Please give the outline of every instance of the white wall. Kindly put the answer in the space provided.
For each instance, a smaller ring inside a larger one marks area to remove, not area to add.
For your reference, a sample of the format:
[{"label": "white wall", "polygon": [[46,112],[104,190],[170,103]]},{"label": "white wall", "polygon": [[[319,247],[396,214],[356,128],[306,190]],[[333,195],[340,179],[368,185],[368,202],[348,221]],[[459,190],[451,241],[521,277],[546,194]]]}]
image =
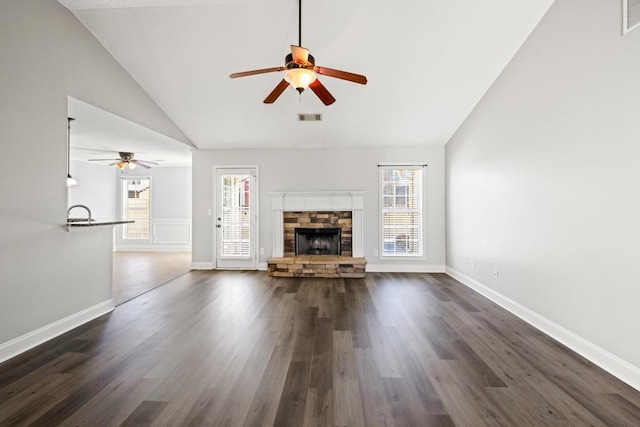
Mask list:
[{"label": "white wall", "polygon": [[118,197],[121,197],[121,177],[143,176],[151,178],[151,224],[152,233],[151,240],[147,242],[141,242],[123,241],[121,233],[116,234],[116,250],[121,251],[129,250],[164,251],[187,251],[191,249],[192,180],[192,172],[191,167],[154,167],[150,169],[137,168],[133,170],[127,170],[126,173],[117,172],[114,187],[118,189]]},{"label": "white wall", "polygon": [[[97,220],[113,220],[117,218],[116,200],[116,187],[114,184],[115,168],[97,164],[92,164],[88,162],[76,161],[72,160],[70,166],[70,173],[80,185],[68,188],[68,206],[82,204],[90,208],[92,213],[92,217]],[[80,208],[74,208],[71,213],[71,217],[84,217],[87,215],[86,211]]]},{"label": "white wall", "polygon": [[[364,216],[364,252],[370,268],[379,268],[387,271],[442,270],[445,262],[444,219],[444,149],[440,147],[420,148],[300,149],[226,150],[200,150],[193,153],[193,263],[204,265],[213,262],[213,250],[214,238],[213,217],[207,215],[207,209],[215,209],[213,198],[213,165],[259,165],[259,246],[265,248],[265,254],[260,257],[260,262],[265,263],[271,256],[272,241],[270,192],[289,191],[335,191],[366,190]],[[373,250],[379,248],[378,181],[378,164],[384,162],[413,162],[429,164],[425,171],[426,201],[425,221],[426,231],[425,259],[418,262],[396,261],[382,261],[374,257]]]},{"label": "white wall", "polygon": [[[112,267],[111,228],[68,233],[65,226],[67,205],[66,171],[67,141],[67,99],[69,95],[178,140],[189,142],[183,134],[125,71],[72,15],[56,1],[46,0],[1,1],[0,26],[0,95],[0,142],[5,160],[0,181],[0,299],[0,360],[108,309],[110,304]],[[49,326],[62,319],[67,319],[54,328]]]},{"label": "white wall", "polygon": [[[638,116],[640,112],[640,29],[621,37],[621,0],[557,0],[524,46],[446,147],[447,189],[447,263],[453,273],[498,298],[594,360],[640,388],[640,345],[637,328],[640,323],[638,272],[640,200],[640,130]],[[499,269],[498,279],[493,278],[493,269]]]}]

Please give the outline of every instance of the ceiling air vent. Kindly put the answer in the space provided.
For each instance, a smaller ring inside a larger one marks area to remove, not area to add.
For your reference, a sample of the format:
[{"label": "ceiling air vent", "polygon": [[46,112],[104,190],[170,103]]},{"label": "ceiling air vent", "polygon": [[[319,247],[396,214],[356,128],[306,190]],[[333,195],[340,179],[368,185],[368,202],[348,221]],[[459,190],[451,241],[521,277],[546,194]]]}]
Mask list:
[{"label": "ceiling air vent", "polygon": [[298,114],[298,120],[301,121],[321,121],[322,119],[322,114]]},{"label": "ceiling air vent", "polygon": [[623,0],[623,34],[627,33],[640,25],[640,0]]}]

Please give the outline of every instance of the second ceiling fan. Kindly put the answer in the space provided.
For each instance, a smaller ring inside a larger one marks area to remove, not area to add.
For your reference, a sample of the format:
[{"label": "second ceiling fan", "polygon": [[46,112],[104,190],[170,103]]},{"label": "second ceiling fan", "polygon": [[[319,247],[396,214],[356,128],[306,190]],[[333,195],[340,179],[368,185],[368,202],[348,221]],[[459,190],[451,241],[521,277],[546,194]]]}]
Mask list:
[{"label": "second ceiling fan", "polygon": [[130,169],[134,169],[137,165],[147,169],[151,168],[151,165],[158,165],[158,163],[152,161],[144,160],[140,160],[134,159],[134,153],[130,152],[118,152],[120,159],[90,159],[87,161],[112,161],[112,163],[107,166],[115,166],[119,169],[123,170],[126,168]]},{"label": "second ceiling fan", "polygon": [[342,71],[321,66],[316,66],[314,57],[309,54],[309,50],[303,47],[301,41],[301,0],[299,0],[299,41],[298,45],[291,45],[291,53],[285,57],[285,65],[283,66],[240,72],[231,74],[229,78],[235,78],[280,71],[285,71],[284,78],[264,100],[263,102],[269,104],[274,103],[289,85],[293,87],[301,94],[305,89],[310,88],[325,105],[330,105],[336,100],[321,82],[317,79],[317,74],[323,75],[361,84],[367,84],[367,78],[363,75]]}]

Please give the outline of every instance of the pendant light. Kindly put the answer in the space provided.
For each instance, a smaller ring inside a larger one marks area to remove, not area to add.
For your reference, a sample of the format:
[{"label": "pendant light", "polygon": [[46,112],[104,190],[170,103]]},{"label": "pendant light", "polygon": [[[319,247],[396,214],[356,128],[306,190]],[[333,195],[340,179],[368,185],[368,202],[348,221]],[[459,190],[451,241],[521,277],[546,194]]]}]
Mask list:
[{"label": "pendant light", "polygon": [[70,171],[70,137],[71,121],[76,120],[73,118],[68,117],[67,141],[67,187],[70,187],[79,185],[77,181],[71,176]]}]

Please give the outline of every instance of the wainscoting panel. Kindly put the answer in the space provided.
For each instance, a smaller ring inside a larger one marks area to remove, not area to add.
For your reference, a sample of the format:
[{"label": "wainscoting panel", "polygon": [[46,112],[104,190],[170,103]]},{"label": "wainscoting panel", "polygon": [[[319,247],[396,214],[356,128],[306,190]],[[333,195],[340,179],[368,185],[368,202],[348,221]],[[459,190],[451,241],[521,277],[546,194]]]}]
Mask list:
[{"label": "wainscoting panel", "polygon": [[191,227],[190,223],[172,223],[160,222],[158,221],[153,223],[153,243],[160,244],[185,244],[189,245],[191,242]]},{"label": "wainscoting panel", "polygon": [[192,228],[190,219],[151,219],[151,239],[147,241],[124,241],[120,239],[116,239],[115,251],[191,251],[191,230]]}]

